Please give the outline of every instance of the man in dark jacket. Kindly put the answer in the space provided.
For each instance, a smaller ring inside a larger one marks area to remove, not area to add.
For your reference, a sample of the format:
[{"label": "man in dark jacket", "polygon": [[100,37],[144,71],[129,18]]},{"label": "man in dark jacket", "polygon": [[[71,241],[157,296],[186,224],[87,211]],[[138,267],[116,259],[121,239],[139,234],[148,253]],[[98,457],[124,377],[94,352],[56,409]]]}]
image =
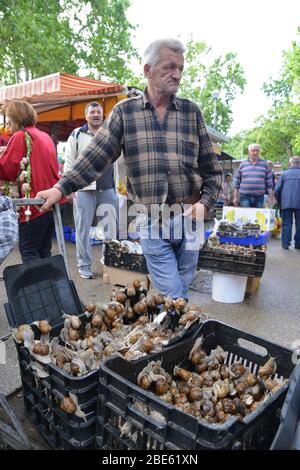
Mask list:
[{"label": "man in dark jacket", "polygon": [[295,249],[300,249],[300,156],[292,156],[289,161],[289,169],[283,172],[278,181],[275,188],[275,196],[281,208],[282,214],[282,246],[284,249],[288,249],[291,242],[293,222],[293,214],[295,218],[296,229],[294,239],[295,245]]}]

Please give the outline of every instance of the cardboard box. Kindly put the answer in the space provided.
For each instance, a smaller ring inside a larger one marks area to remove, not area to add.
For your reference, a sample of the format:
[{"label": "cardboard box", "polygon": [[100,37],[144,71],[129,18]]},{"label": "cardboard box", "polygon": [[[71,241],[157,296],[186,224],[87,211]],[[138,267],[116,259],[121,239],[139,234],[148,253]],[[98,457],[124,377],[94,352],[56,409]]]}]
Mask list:
[{"label": "cardboard box", "polygon": [[151,286],[151,279],[149,274],[142,274],[138,272],[126,270],[119,268],[111,267],[103,265],[103,283],[108,284],[116,285],[125,286],[133,282],[133,280],[138,279],[143,283],[148,290]]},{"label": "cardboard box", "polygon": [[258,289],[260,285],[260,277],[252,278],[254,277],[248,277],[246,287],[246,292],[247,294],[251,294],[257,292]]},{"label": "cardboard box", "polygon": [[246,208],[225,206],[223,208],[223,219],[230,221],[239,221],[243,223],[256,223],[260,225],[262,231],[268,231],[272,230],[275,226],[275,209],[257,208]]}]

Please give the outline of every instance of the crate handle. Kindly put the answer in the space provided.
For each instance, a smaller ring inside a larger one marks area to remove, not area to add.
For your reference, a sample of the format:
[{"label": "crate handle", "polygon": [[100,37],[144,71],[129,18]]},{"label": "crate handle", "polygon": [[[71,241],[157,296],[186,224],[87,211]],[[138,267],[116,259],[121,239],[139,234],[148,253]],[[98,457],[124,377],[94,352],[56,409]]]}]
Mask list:
[{"label": "crate handle", "polygon": [[268,352],[266,348],[258,344],[243,338],[238,338],[237,340],[237,344],[242,348],[246,350],[250,351],[262,357],[266,357],[268,356]]}]

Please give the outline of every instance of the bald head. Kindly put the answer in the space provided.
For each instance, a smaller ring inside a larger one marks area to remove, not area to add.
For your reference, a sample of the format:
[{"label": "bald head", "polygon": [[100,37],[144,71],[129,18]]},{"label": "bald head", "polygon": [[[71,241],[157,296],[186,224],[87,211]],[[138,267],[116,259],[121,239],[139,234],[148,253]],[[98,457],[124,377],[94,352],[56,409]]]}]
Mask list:
[{"label": "bald head", "polygon": [[298,156],[294,156],[289,159],[289,166],[292,167],[296,167],[300,168],[300,157]]}]

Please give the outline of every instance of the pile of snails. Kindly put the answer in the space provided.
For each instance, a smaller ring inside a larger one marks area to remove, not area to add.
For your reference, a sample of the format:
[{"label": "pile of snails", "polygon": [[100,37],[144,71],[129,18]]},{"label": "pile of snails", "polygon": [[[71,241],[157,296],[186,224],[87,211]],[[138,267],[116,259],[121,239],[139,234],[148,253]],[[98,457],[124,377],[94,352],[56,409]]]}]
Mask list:
[{"label": "pile of snails", "polygon": [[[180,298],[175,300],[164,296],[156,290],[147,291],[138,280],[124,289],[117,290],[113,289],[110,300],[107,304],[88,302],[84,315],[63,315],[64,323],[58,336],[50,335],[52,326],[45,320],[35,322],[31,325],[21,325],[13,330],[13,336],[17,343],[24,343],[35,360],[34,367],[39,376],[47,377],[47,369],[40,364],[53,364],[72,376],[81,376],[91,371],[98,369],[100,361],[114,354],[122,355],[126,360],[133,360],[158,351],[179,335],[194,322],[205,318],[200,308],[194,305],[189,306],[185,300]],[[179,325],[175,328],[170,328],[170,312],[177,317]]]},{"label": "pile of snails", "polygon": [[[202,338],[198,338],[189,355],[188,369],[178,366],[174,367],[172,376],[161,367],[161,361],[151,362],[138,374],[137,383],[140,387],[157,395],[164,401],[189,414],[213,424],[220,424],[225,422],[232,414],[241,420],[254,410],[272,394],[276,393],[288,380],[274,377],[277,366],[274,358],[270,358],[263,366],[259,367],[257,375],[253,373],[239,361],[226,366],[227,353],[219,345],[207,355],[201,346]],[[149,411],[146,406],[145,412]]]}]

